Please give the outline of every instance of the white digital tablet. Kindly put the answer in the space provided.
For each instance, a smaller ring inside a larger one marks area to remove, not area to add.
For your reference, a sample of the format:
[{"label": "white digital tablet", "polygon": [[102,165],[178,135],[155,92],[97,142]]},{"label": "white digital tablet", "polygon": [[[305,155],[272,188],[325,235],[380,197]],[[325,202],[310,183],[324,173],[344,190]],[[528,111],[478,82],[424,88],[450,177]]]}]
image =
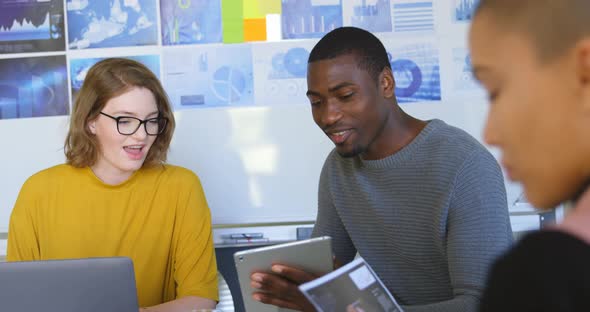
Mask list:
[{"label": "white digital tablet", "polygon": [[244,305],[245,311],[267,312],[288,311],[293,311],[288,309],[282,309],[274,306],[261,303],[252,299],[252,293],[256,291],[250,284],[250,276],[254,271],[269,272],[272,265],[278,263],[302,269],[302,270],[320,275],[329,272],[333,271],[333,265],[331,243],[331,238],[327,236],[310,239],[275,245],[241,251],[235,253],[234,258]]}]

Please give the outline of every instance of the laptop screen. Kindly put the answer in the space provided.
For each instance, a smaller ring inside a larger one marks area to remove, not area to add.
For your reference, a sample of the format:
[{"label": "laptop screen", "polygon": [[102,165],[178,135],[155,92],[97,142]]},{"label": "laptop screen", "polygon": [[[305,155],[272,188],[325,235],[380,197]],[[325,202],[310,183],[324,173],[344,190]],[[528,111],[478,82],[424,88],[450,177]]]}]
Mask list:
[{"label": "laptop screen", "polygon": [[77,312],[81,311],[94,312],[138,312],[137,294],[133,264],[131,259],[123,257],[112,258],[97,258],[58,260],[14,262],[0,263],[0,302],[2,311],[21,312],[37,311],[50,312]]}]

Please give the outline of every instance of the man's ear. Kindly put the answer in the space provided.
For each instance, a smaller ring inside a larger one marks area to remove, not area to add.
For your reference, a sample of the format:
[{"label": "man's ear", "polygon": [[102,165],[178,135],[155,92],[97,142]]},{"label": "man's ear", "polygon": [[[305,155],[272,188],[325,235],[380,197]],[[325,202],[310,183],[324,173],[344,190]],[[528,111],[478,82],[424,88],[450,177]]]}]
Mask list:
[{"label": "man's ear", "polygon": [[379,76],[379,84],[380,90],[385,98],[388,98],[395,97],[395,80],[391,68],[385,67]]}]

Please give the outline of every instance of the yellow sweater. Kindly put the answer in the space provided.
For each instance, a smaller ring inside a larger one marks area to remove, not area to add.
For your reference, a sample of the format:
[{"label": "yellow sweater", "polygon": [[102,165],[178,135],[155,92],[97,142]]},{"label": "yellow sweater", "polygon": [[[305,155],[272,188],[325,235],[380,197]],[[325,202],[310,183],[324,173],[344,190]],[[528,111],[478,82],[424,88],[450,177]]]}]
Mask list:
[{"label": "yellow sweater", "polygon": [[22,188],[12,213],[9,226],[7,260],[13,261],[118,256],[125,256],[133,259],[140,306],[151,306],[189,295],[218,300],[217,271],[213,242],[210,212],[198,177],[190,171],[181,167],[167,165],[141,169],[136,172],[124,183],[113,186],[105,184],[96,177],[90,168],[77,168],[67,165],[58,165],[35,174],[26,181]]}]

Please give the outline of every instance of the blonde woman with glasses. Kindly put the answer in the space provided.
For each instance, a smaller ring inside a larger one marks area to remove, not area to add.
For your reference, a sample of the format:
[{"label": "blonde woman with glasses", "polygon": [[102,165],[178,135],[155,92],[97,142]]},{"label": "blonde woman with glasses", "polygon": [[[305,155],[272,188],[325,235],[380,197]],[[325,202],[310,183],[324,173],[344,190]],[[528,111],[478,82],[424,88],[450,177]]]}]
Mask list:
[{"label": "blonde woman with glasses", "polygon": [[210,212],[200,181],[194,173],[184,168],[165,164],[166,156],[174,130],[175,123],[168,98],[156,76],[142,64],[128,59],[114,58],[98,62],[89,71],[74,105],[65,145],[66,163],[46,169],[31,176],[23,185],[11,215],[8,238],[7,261],[16,261],[75,258],[125,256],[133,259],[140,306],[149,307],[149,311],[184,311],[189,308],[214,308],[218,299],[217,272],[212,236]]}]

